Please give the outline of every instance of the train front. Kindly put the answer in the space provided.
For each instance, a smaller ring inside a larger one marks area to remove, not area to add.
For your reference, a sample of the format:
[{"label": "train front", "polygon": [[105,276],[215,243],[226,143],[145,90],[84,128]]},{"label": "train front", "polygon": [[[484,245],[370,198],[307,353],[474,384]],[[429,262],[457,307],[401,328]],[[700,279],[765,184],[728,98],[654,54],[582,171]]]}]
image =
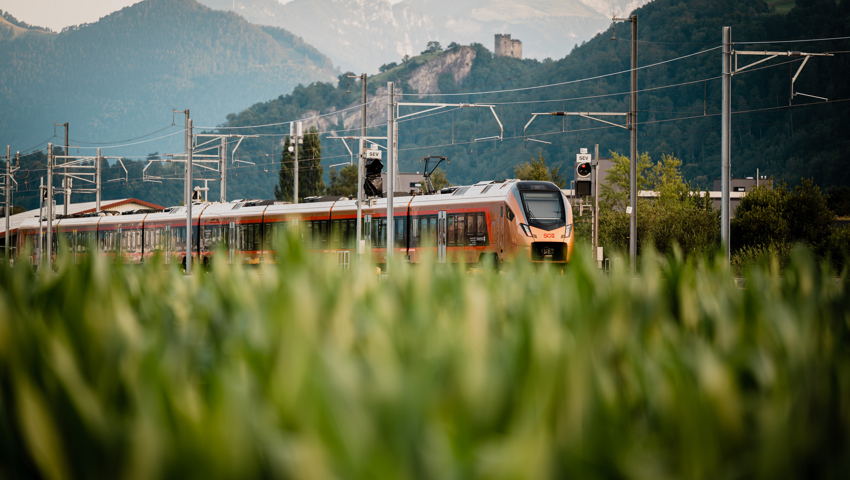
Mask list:
[{"label": "train front", "polygon": [[518,255],[527,255],[532,262],[543,263],[568,263],[572,255],[574,246],[573,215],[568,199],[556,185],[550,182],[534,181],[518,181],[511,190],[514,198],[509,201],[519,212],[512,221],[516,230],[516,246]]}]

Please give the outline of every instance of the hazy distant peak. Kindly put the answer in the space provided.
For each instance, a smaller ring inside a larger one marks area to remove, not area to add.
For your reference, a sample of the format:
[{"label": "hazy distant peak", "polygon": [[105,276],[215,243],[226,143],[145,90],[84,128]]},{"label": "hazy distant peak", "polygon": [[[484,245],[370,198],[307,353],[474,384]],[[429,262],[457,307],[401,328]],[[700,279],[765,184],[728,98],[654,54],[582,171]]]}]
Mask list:
[{"label": "hazy distant peak", "polygon": [[628,15],[636,9],[650,2],[650,0],[579,0],[583,3],[608,18],[616,17],[624,17]]}]

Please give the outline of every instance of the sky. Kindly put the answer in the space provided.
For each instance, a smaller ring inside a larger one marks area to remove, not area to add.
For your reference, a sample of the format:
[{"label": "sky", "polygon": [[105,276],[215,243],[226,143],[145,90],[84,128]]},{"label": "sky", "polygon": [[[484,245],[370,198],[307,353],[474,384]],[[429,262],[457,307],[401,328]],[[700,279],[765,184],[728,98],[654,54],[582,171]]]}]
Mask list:
[{"label": "sky", "polygon": [[[0,0],[0,10],[8,11],[16,18],[31,25],[47,27],[54,31],[59,32],[65,27],[85,23],[92,23],[109,14],[125,7],[139,2],[139,0]],[[293,0],[277,0],[284,5]],[[388,0],[393,4],[397,3],[402,0]]]}]

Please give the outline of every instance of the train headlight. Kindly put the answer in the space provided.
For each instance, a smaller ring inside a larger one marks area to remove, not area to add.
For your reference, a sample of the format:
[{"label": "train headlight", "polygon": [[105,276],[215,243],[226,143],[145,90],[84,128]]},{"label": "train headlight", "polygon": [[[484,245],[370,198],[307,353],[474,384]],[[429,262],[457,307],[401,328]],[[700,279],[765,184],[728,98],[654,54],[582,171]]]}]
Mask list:
[{"label": "train headlight", "polygon": [[572,224],[568,224],[566,225],[565,238],[569,238],[571,235],[571,233],[573,225]]},{"label": "train headlight", "polygon": [[520,224],[520,226],[525,234],[525,235],[529,237],[533,237],[532,231],[531,230],[529,226],[525,224]]}]

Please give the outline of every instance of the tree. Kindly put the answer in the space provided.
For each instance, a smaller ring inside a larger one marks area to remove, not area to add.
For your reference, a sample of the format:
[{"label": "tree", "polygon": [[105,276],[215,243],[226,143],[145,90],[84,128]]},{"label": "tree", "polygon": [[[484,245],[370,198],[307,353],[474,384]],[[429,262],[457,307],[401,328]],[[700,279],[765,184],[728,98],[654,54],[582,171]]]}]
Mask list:
[{"label": "tree", "polygon": [[447,47],[447,51],[452,51],[456,49],[461,47],[461,45],[455,42],[451,42]]},{"label": "tree", "polygon": [[730,225],[731,247],[736,252],[749,247],[759,247],[763,248],[785,246],[789,241],[788,223],[786,218],[785,209],[789,193],[784,183],[773,189],[763,185],[753,189],[744,196],[735,210],[734,215]]},{"label": "tree", "polygon": [[829,208],[839,217],[850,217],[850,186],[845,185],[838,187],[833,187],[827,191],[826,197]]},{"label": "tree", "polygon": [[437,41],[429,41],[426,46],[426,50],[423,51],[422,54],[430,53],[435,52],[440,52],[443,50],[439,42]]},{"label": "tree", "polygon": [[338,173],[336,168],[331,168],[329,175],[330,180],[329,182],[327,194],[334,196],[349,196],[356,195],[358,188],[357,181],[358,177],[357,164],[344,166]]},{"label": "tree", "polygon": [[444,170],[438,167],[432,171],[430,177],[431,183],[435,190],[438,191],[442,189],[451,185]]},{"label": "tree", "polygon": [[379,68],[379,72],[382,73],[390,70],[398,66],[397,62],[389,62],[391,63],[384,64],[380,67]]},{"label": "tree", "polygon": [[346,89],[349,85],[349,75],[354,75],[354,73],[349,71],[337,76],[338,80],[338,83],[337,88],[342,89]]},{"label": "tree", "polygon": [[[710,253],[715,249],[719,240],[719,214],[713,208],[708,194],[695,190],[683,180],[681,172],[681,160],[671,155],[662,155],[662,159],[654,165],[648,154],[642,154],[637,165],[637,184],[639,190],[652,190],[658,195],[651,199],[639,198],[637,209],[637,229],[639,250],[651,242],[658,251],[669,254],[677,244],[685,253]],[[600,243],[607,247],[623,250],[628,249],[630,216],[624,212],[629,203],[630,177],[630,159],[611,151],[614,167],[607,172],[606,182],[600,185]]]},{"label": "tree", "polygon": [[[323,175],[324,168],[320,165],[321,159],[321,147],[318,133],[315,127],[311,127],[303,139],[303,144],[299,146],[299,201],[306,197],[322,195],[325,191]],[[274,195],[277,200],[293,202],[294,175],[293,171],[294,163],[294,154],[288,151],[291,144],[290,137],[286,136],[281,157],[281,168],[279,172],[279,181],[274,190]]]},{"label": "tree", "polygon": [[554,183],[560,188],[564,188],[566,184],[565,176],[560,174],[560,167],[547,167],[546,163],[541,151],[539,151],[537,159],[532,157],[531,161],[514,167],[514,173],[517,179],[524,180],[548,181]]},{"label": "tree", "polygon": [[743,198],[735,211],[735,217],[731,223],[731,236],[733,249],[737,251],[747,248],[762,248],[775,247],[786,250],[794,243],[803,243],[822,256],[825,252],[832,233],[831,225],[835,218],[819,188],[811,179],[805,179],[791,192],[784,183],[773,190],[763,186],[752,190]]},{"label": "tree", "polygon": [[[605,183],[600,184],[600,207],[606,209],[616,209],[625,211],[625,207],[629,205],[630,175],[630,158],[619,154],[615,152],[610,152],[613,165],[607,172]],[[645,153],[639,157],[637,164],[637,182],[638,190],[647,189],[646,178],[645,174],[651,167],[651,163],[649,155]]]},{"label": "tree", "polygon": [[319,136],[316,127],[311,127],[309,131],[304,137],[303,144],[299,152],[299,195],[303,198],[323,195],[326,189],[323,176],[324,174],[324,169],[321,165],[321,146]]}]

